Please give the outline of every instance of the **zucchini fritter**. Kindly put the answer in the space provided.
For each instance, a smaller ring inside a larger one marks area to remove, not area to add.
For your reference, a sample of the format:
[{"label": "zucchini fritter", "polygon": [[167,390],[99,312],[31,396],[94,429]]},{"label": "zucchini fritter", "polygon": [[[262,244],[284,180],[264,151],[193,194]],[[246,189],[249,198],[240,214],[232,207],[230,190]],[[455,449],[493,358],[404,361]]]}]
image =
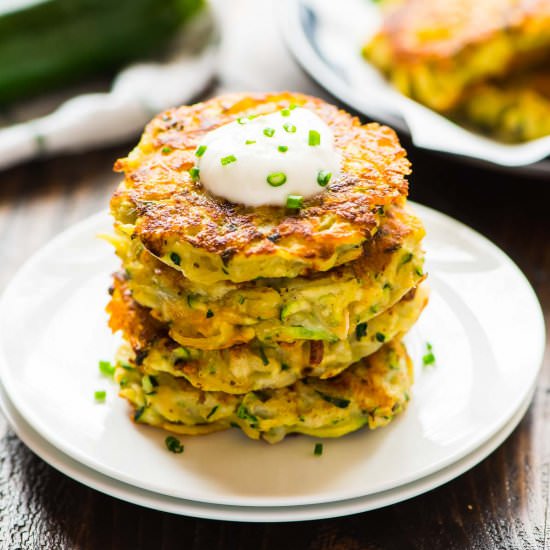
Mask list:
[{"label": "zucchini fritter", "polygon": [[178,377],[184,377],[195,387],[208,391],[220,391],[237,394],[269,388],[278,388],[288,385],[305,376],[329,378],[337,375],[353,363],[375,352],[385,343],[411,328],[427,303],[427,290],[422,286],[412,291],[393,307],[379,314],[369,321],[357,325],[345,339],[332,341],[298,340],[290,342],[268,343],[255,340],[248,343],[221,350],[203,350],[181,346],[168,336],[168,327],[153,318],[146,309],[133,300],[124,281],[115,276],[112,298],[108,308],[110,315],[110,326],[113,331],[120,330],[135,352],[138,365],[148,374],[166,372]]},{"label": "zucchini fritter", "polygon": [[302,339],[332,342],[347,338],[350,331],[393,305],[422,280],[423,253],[421,247],[424,230],[420,220],[404,209],[393,207],[387,211],[382,219],[380,229],[373,239],[364,245],[363,253],[358,259],[328,271],[294,279],[262,279],[245,283],[222,281],[209,285],[195,283],[185,278],[182,273],[165,265],[149,253],[138,240],[121,233],[111,239],[122,261],[126,274],[127,286],[136,302],[151,309],[151,314],[158,320],[169,323],[169,336],[182,345],[202,349],[221,349],[256,339],[264,343],[289,342]]},{"label": "zucchini fritter", "polygon": [[499,77],[537,62],[550,52],[550,0],[403,0],[389,5],[380,31],[363,50],[364,56],[386,74],[394,85],[404,94],[417,100],[438,111],[447,112],[456,107],[471,86],[491,78]]},{"label": "zucchini fritter", "polygon": [[480,130],[506,142],[519,142],[531,140],[550,135],[550,71],[541,72],[529,73],[519,78],[481,84],[472,89],[457,111],[457,117],[477,126]]},{"label": "zucchini fritter", "polygon": [[[362,254],[362,244],[375,234],[385,206],[404,203],[407,192],[406,176],[409,172],[409,162],[393,131],[377,124],[361,125],[358,119],[318,99],[299,94],[274,93],[270,94],[237,94],[220,97],[194,106],[177,108],[156,117],[147,127],[138,145],[127,158],[117,161],[115,168],[126,175],[110,202],[117,228],[141,242],[146,249],[168,265],[183,272],[188,279],[205,284],[226,280],[237,282],[250,281],[260,277],[294,277],[328,269],[355,259]],[[200,184],[192,179],[188,171],[194,165],[194,151],[205,133],[242,116],[274,112],[293,104],[300,105],[315,112],[331,127],[342,161],[340,177],[331,182],[325,191],[305,201],[303,208],[294,213],[282,207],[261,207],[252,209],[209,195]]]},{"label": "zucchini fritter", "polygon": [[271,443],[280,442],[288,433],[300,433],[318,437],[339,437],[367,425],[371,429],[386,425],[407,406],[413,375],[412,365],[403,344],[396,340],[385,345],[376,353],[350,367],[340,375],[329,380],[307,378],[284,388],[237,395],[199,390],[183,379],[174,377],[169,374],[144,375],[136,363],[135,356],[127,346],[120,349],[115,378],[120,386],[120,395],[128,400],[135,409],[133,417],[136,422],[152,425],[181,434],[196,435],[227,429],[231,426],[239,427],[251,439],[261,438]]}]

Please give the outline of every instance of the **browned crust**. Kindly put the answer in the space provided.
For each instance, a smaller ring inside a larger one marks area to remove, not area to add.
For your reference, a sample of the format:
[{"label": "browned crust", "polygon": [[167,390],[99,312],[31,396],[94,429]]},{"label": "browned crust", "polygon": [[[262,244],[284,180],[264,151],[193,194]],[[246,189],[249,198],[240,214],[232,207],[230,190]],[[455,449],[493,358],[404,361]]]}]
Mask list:
[{"label": "browned crust", "polygon": [[128,288],[123,274],[116,272],[113,276],[113,284],[111,288],[111,299],[106,308],[109,318],[108,324],[113,333],[121,330],[124,338],[128,341],[135,352],[144,351],[159,338],[167,336],[165,326],[150,315],[148,309],[138,304],[133,299],[131,292]]},{"label": "browned crust", "polygon": [[396,60],[409,63],[429,58],[443,60],[447,60],[467,48],[472,48],[479,44],[486,42],[499,33],[528,32],[539,33],[550,26],[550,2],[546,0],[438,0],[402,0],[394,7],[390,7],[384,19],[382,28],[378,36],[384,38],[388,43]]},{"label": "browned crust", "polygon": [[[191,106],[173,109],[155,118],[147,127],[138,146],[129,156],[116,162],[115,170],[125,173],[125,181],[114,194],[111,204],[114,212],[122,201],[135,214],[135,234],[152,253],[160,255],[166,240],[176,238],[206,252],[221,256],[225,263],[238,253],[245,256],[273,254],[279,250],[289,251],[288,241],[292,241],[293,254],[302,258],[329,258],[341,244],[361,243],[376,230],[379,206],[394,202],[408,193],[406,176],[410,171],[410,166],[393,130],[377,124],[361,125],[358,119],[319,99],[299,94],[285,92],[268,94],[236,94],[224,96]],[[316,112],[333,130],[336,143],[342,154],[342,174],[327,191],[309,200],[298,214],[292,214],[284,208],[274,207],[249,208],[223,200],[206,193],[200,184],[193,182],[187,171],[194,165],[194,151],[205,133],[240,116],[276,111],[291,104],[298,104]],[[333,220],[329,231],[319,231],[328,216]],[[161,151],[166,147],[171,148],[169,154]]]}]

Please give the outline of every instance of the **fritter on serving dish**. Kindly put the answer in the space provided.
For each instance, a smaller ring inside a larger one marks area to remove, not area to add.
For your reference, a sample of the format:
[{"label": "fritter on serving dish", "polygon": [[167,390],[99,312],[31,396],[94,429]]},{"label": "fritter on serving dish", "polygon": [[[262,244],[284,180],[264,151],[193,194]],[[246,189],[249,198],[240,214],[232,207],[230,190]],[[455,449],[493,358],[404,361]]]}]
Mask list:
[{"label": "fritter on serving dish", "polygon": [[550,135],[550,71],[537,70],[513,79],[508,78],[501,81],[492,81],[475,86],[467,95],[460,105],[456,115],[460,119],[477,127],[486,133],[506,142],[519,142],[531,140]]},{"label": "fritter on serving dish", "polygon": [[284,388],[234,395],[218,392],[207,392],[195,388],[184,379],[165,374],[147,375],[137,366],[133,352],[125,347],[120,349],[115,377],[121,388],[120,394],[134,406],[133,418],[137,422],[155,426],[178,433],[190,435],[205,434],[226,429],[232,426],[240,428],[251,439],[261,438],[271,443],[279,442],[289,433],[300,433],[318,437],[339,437],[365,426],[373,429],[386,425],[407,406],[413,375],[412,365],[403,344],[397,339],[386,344],[376,353],[350,367],[340,375],[329,380],[306,378]]},{"label": "fritter on serving dish", "polygon": [[[515,83],[525,69],[547,64],[550,57],[550,0],[401,0],[386,3],[381,30],[363,48],[363,55],[384,73],[400,92],[435,110],[459,119],[465,115],[488,133],[508,141],[523,141],[549,134],[548,125],[536,118],[547,114],[548,104],[547,95],[533,82],[533,91],[529,91],[529,82]],[[492,84],[495,79],[502,81],[503,86]]]},{"label": "fritter on serving dish", "polygon": [[[404,202],[407,192],[406,176],[409,172],[409,162],[393,131],[377,124],[361,125],[357,119],[319,99],[299,94],[280,93],[250,95],[240,94],[228,95],[189,107],[181,107],[157,116],[147,127],[138,145],[127,158],[118,160],[114,168],[124,173],[124,179],[111,200],[111,210],[116,221],[117,229],[140,241],[149,252],[193,281],[208,284],[224,280],[236,282],[250,281],[260,277],[294,277],[328,269],[355,259],[361,255],[363,243],[371,239],[376,232],[385,207]],[[195,150],[206,133],[241,117],[270,113],[296,104],[315,113],[332,129],[337,149],[341,154],[341,173],[326,191],[306,200],[302,208],[294,212],[279,207],[267,206],[252,208],[222,200],[207,193],[199,181],[195,181],[189,173],[195,162]]]}]

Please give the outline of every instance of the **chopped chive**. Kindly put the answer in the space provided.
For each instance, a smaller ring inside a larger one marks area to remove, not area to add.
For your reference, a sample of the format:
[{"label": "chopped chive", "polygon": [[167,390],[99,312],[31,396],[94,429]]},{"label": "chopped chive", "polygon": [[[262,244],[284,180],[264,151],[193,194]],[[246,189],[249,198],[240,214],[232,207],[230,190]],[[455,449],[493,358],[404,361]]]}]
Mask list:
[{"label": "chopped chive", "polygon": [[263,130],[263,134],[267,136],[268,137],[273,137],[273,136],[275,133],[275,129],[270,127],[268,127]]},{"label": "chopped chive", "polygon": [[323,444],[321,443],[316,443],[314,449],[314,455],[317,456],[321,456],[323,453]]},{"label": "chopped chive", "polygon": [[245,143],[247,145],[254,144],[257,142],[254,140],[246,140]]},{"label": "chopped chive", "polygon": [[104,375],[108,377],[113,377],[115,370],[115,366],[110,363],[109,361],[101,360],[99,362],[99,371]]},{"label": "chopped chive", "polygon": [[318,131],[314,130],[310,130],[309,133],[308,142],[310,146],[316,146],[320,145],[321,141],[321,137]]},{"label": "chopped chive", "polygon": [[104,402],[106,398],[106,391],[102,390],[99,390],[94,392],[94,398],[96,402]]},{"label": "chopped chive", "polygon": [[237,158],[233,155],[228,155],[228,156],[221,158],[221,162],[222,166],[224,166],[231,163],[236,162]]},{"label": "chopped chive", "polygon": [[278,148],[279,151],[283,153],[288,151],[288,146],[283,145],[279,145]]},{"label": "chopped chive", "polygon": [[281,369],[282,371],[286,371],[290,370],[290,366],[288,364],[282,363],[281,364]]},{"label": "chopped chive", "polygon": [[144,406],[141,407],[135,410],[134,415],[134,421],[137,422],[139,421],[144,412],[146,407]]},{"label": "chopped chive", "polygon": [[197,149],[195,153],[196,156],[198,157],[202,157],[206,151],[207,150],[207,146],[205,145],[200,145]]},{"label": "chopped chive", "polygon": [[297,209],[302,208],[304,200],[302,196],[298,195],[288,195],[286,201],[286,207],[290,209]]},{"label": "chopped chive", "polygon": [[166,147],[163,147],[161,151],[162,151],[163,154],[167,154],[171,152],[172,152],[172,148],[168,146],[164,146]]},{"label": "chopped chive", "polygon": [[198,180],[200,175],[200,171],[199,168],[195,167],[192,167],[189,171],[189,173],[193,180]]},{"label": "chopped chive", "polygon": [[214,312],[210,309],[208,309],[206,313],[206,318],[212,318],[214,316]]},{"label": "chopped chive", "polygon": [[248,118],[240,117],[236,119],[237,123],[243,125],[247,123],[249,119]]},{"label": "chopped chive", "polygon": [[173,436],[167,436],[165,440],[165,444],[168,450],[174,453],[181,453],[184,451],[184,447],[181,443],[179,439]]},{"label": "chopped chive", "polygon": [[424,275],[423,271],[421,267],[419,267],[415,269],[415,273],[419,276],[423,276]]},{"label": "chopped chive", "polygon": [[367,333],[368,324],[365,322],[361,322],[363,323],[359,323],[356,327],[356,338],[358,341],[365,337]]},{"label": "chopped chive", "polygon": [[436,361],[435,356],[433,352],[433,348],[431,344],[428,342],[426,344],[427,352],[422,358],[423,366],[427,366],[435,364]]},{"label": "chopped chive", "polygon": [[247,119],[252,120],[258,117],[260,115],[256,114],[252,114],[247,117],[249,118]]},{"label": "chopped chive", "polygon": [[385,342],[386,338],[386,337],[383,333],[379,332],[377,332],[375,336],[376,340],[381,343]]},{"label": "chopped chive", "polygon": [[287,117],[291,115],[290,109],[286,108],[288,109],[282,109],[281,111],[281,115],[285,117]]},{"label": "chopped chive", "polygon": [[296,126],[292,124],[288,123],[285,123],[283,126],[284,130],[288,133],[295,133],[296,131]]},{"label": "chopped chive", "polygon": [[277,172],[279,173],[272,173],[268,175],[266,179],[270,186],[277,187],[283,185],[287,180],[287,178],[285,174],[281,172]]},{"label": "chopped chive", "polygon": [[170,260],[176,265],[180,266],[181,264],[181,258],[178,253],[172,252],[170,255]]},{"label": "chopped chive", "polygon": [[325,187],[329,182],[332,176],[332,173],[328,171],[324,170],[320,170],[318,173],[317,178],[317,182],[320,186]]},{"label": "chopped chive", "polygon": [[297,105],[295,104],[291,104],[289,107],[289,108],[291,111],[297,108]]}]

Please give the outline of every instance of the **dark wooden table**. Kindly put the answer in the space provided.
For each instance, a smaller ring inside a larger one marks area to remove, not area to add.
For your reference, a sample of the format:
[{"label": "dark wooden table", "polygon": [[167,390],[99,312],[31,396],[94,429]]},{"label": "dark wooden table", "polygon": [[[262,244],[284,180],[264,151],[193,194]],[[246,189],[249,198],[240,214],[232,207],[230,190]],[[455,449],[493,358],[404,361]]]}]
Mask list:
[{"label": "dark wooden table", "polygon": [[[183,548],[196,550],[227,549],[408,549],[550,549],[550,359],[547,353],[534,401],[519,427],[499,449],[467,474],[427,494],[388,508],[348,517],[313,522],[278,524],[247,524],[195,519],[157,512],[111,498],[75,482],[38,459],[9,429],[0,440],[0,543],[2,548],[101,549]],[[414,169],[411,198],[454,216],[488,236],[517,262],[539,294],[548,324],[550,313],[550,181],[494,172],[411,150]],[[105,207],[118,178],[110,171],[114,159],[126,153],[130,144],[114,149],[34,162],[0,173],[0,287],[4,286],[22,263],[57,232]],[[521,323],[522,319],[509,319],[509,323]]]}]

